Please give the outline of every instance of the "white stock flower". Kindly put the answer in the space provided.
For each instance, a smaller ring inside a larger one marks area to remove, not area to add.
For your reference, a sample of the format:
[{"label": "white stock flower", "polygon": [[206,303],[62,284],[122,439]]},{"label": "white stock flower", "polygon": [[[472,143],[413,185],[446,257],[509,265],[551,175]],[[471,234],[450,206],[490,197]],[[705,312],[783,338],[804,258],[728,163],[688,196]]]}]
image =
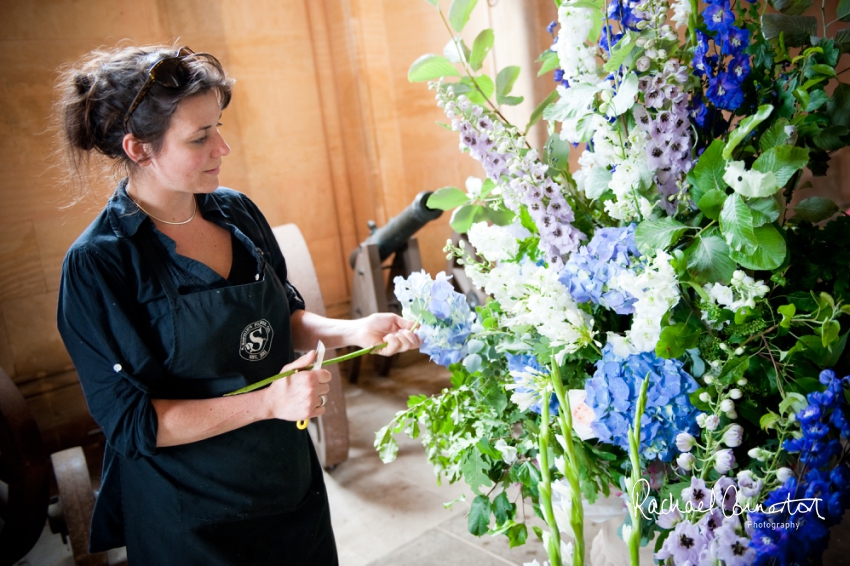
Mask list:
[{"label": "white stock flower", "polygon": [[519,243],[513,235],[505,227],[490,225],[486,222],[479,222],[472,225],[467,233],[470,242],[474,247],[477,253],[489,261],[494,262],[513,259],[519,252]]}]

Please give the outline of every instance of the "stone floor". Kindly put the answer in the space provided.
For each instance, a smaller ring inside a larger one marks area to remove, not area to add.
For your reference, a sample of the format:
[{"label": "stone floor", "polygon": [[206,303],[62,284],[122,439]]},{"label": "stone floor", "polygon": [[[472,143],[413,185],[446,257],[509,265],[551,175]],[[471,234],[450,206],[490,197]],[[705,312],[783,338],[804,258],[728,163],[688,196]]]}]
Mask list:
[{"label": "stone floor", "polygon": [[[372,446],[375,432],[391,420],[396,412],[404,409],[409,395],[437,393],[449,384],[447,371],[416,354],[407,353],[393,368],[388,378],[379,377],[365,366],[357,384],[344,383],[350,430],[350,451],[348,460],[326,474],[333,522],[341,564],[345,566],[454,566],[479,566],[521,565],[536,559],[542,564],[545,559],[545,550],[531,533],[528,545],[510,550],[505,538],[473,537],[466,529],[468,505],[460,501],[447,511],[443,504],[458,499],[466,490],[460,485],[438,485],[418,441],[402,436],[397,437],[400,447],[397,461],[387,465],[383,464]],[[73,566],[71,552],[58,536],[46,529],[39,543],[17,566]],[[599,526],[587,525],[586,534],[589,552],[602,550],[612,553],[606,558],[592,557],[594,566],[620,566],[628,563],[627,555],[622,554],[622,542]],[[823,562],[826,566],[850,563],[846,558],[850,553],[849,520],[833,534],[829,550]],[[642,557],[641,564],[652,564],[651,559]]]}]

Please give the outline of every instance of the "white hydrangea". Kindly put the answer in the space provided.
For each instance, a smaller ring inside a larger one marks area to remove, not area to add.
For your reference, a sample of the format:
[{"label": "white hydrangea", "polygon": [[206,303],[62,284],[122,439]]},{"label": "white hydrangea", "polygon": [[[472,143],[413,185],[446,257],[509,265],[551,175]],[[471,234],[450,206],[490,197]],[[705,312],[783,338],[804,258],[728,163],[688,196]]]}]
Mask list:
[{"label": "white hydrangea", "polygon": [[625,222],[640,221],[650,216],[655,205],[645,197],[633,191],[631,194],[625,195],[618,200],[610,200],[605,202],[605,210],[611,217]]},{"label": "white hydrangea", "polygon": [[680,296],[675,271],[670,263],[672,257],[664,251],[660,251],[647,265],[642,273],[636,273],[630,270],[623,270],[609,280],[609,284],[628,290],[637,299],[631,328],[622,336],[609,332],[608,340],[613,346],[615,355],[625,358],[629,355],[652,351],[660,338],[662,321],[667,312],[678,303]]},{"label": "white hydrangea", "polygon": [[479,222],[472,225],[468,231],[467,236],[477,253],[488,261],[495,262],[513,259],[519,252],[519,243],[513,234],[505,227],[490,225],[486,222]]}]

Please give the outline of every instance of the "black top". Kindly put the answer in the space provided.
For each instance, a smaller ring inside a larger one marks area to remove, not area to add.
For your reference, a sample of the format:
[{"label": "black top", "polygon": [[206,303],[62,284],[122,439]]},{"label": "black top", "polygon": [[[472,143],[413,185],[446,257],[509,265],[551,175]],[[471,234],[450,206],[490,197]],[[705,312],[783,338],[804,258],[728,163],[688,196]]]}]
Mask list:
[{"label": "black top", "polygon": [[[157,418],[150,401],[150,384],[166,377],[162,361],[167,359],[173,337],[156,332],[153,322],[169,314],[165,290],[158,284],[150,263],[133,240],[145,238],[170,258],[166,265],[181,294],[231,286],[230,282],[202,263],[176,253],[174,241],[164,235],[127,195],[125,178],[120,184],[102,212],[69,249],[64,262],[58,309],[58,328],[76,367],[84,367],[86,374],[82,383],[91,413],[104,432],[111,448],[128,458],[156,454]],[[297,290],[288,282],[286,264],[270,226],[255,204],[242,193],[220,187],[214,193],[197,195],[199,213],[206,219],[226,228],[254,259],[253,278],[259,277],[259,252],[286,286],[290,311],[304,308],[304,302]],[[116,379],[115,366],[120,364],[129,374],[126,379]]]},{"label": "black top", "polygon": [[231,236],[232,248],[232,265],[227,279],[233,285],[241,285],[253,282],[257,273],[256,264],[256,259],[243,244],[237,238],[232,232]]}]

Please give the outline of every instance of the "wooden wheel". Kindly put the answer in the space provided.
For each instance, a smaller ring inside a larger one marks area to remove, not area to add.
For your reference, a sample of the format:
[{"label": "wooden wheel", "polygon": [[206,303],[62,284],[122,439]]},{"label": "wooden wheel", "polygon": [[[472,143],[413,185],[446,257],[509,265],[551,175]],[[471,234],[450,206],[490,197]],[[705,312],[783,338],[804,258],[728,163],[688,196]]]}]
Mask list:
[{"label": "wooden wheel", "polygon": [[50,463],[37,426],[21,393],[5,372],[0,367],[0,566],[12,565],[26,554],[36,543],[45,525],[49,496]]}]

